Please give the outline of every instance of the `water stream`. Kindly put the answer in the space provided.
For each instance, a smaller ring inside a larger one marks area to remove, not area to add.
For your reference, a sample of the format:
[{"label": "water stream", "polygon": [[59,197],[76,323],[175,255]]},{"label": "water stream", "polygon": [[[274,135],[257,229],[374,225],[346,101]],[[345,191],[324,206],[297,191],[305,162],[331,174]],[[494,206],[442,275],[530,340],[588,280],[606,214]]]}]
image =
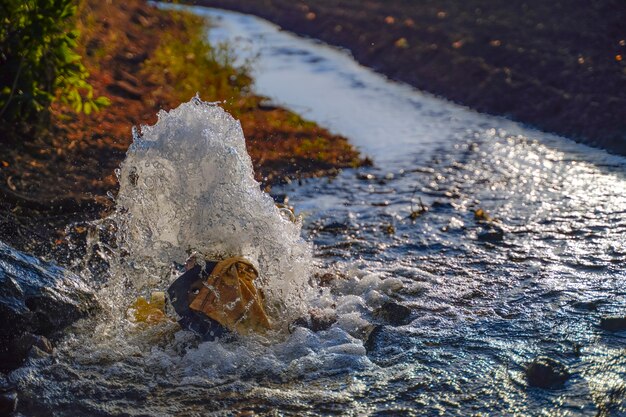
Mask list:
[{"label": "water stream", "polygon": [[[393,82],[355,63],[346,52],[280,31],[276,26],[251,16],[209,9],[191,8],[214,19],[211,40],[229,40],[243,56],[255,57],[256,91],[348,137],[376,163],[372,168],[344,171],[337,178],[313,180],[273,188],[273,194],[285,194],[303,220],[295,225],[283,218],[253,182],[239,126],[217,107],[193,101],[161,117],[158,124],[139,133],[121,171],[120,222],[128,254],[100,294],[122,307],[124,298],[149,288],[162,287],[177,274],[170,263],[183,261],[186,249],[244,252],[262,267],[271,298],[289,300],[284,311],[299,313],[311,308],[338,319],[329,329],[317,332],[302,328],[282,329],[272,335],[201,343],[191,334],[166,325],[142,328],[129,324],[114,308],[102,319],[84,323],[59,346],[54,357],[38,359],[13,374],[34,415],[231,415],[251,411],[261,415],[414,415],[622,416],[626,414],[626,334],[606,332],[598,326],[601,316],[626,313],[626,159],[499,118],[482,115]],[[549,356],[566,364],[572,375],[562,389],[550,390],[529,387],[522,370],[536,356]],[[407,323],[393,326],[376,312],[389,300],[411,307]],[[322,285],[309,284],[313,273],[335,277]],[[480,208],[496,221],[483,222],[474,215]],[[279,323],[281,309],[272,313]]]}]

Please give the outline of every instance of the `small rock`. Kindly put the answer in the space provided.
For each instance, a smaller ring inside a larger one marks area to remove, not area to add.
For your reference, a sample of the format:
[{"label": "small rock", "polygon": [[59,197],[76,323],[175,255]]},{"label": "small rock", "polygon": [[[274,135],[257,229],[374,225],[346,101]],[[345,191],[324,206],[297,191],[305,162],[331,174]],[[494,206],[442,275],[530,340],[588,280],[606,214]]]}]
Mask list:
[{"label": "small rock", "polygon": [[482,231],[478,233],[477,237],[479,241],[494,242],[499,242],[503,240],[504,236],[504,230],[499,227],[491,225],[489,228]]},{"label": "small rock", "polygon": [[525,372],[528,383],[531,386],[549,389],[561,388],[570,377],[570,373],[564,365],[553,359],[546,357],[538,357],[528,365]]},{"label": "small rock", "polygon": [[384,325],[376,325],[374,326],[369,326],[369,331],[362,337],[368,358],[378,365],[384,367],[391,366],[397,362],[399,355],[408,358],[408,352],[416,345],[416,340],[412,338],[410,334],[403,332],[400,328]]},{"label": "small rock", "polygon": [[578,309],[591,311],[595,311],[598,309],[599,305],[603,304],[606,300],[598,299],[597,300],[579,301],[573,303],[572,305],[573,307]]},{"label": "small rock", "polygon": [[315,332],[326,330],[330,328],[337,320],[336,315],[332,314],[328,314],[320,310],[315,309],[310,311],[309,317],[302,317],[298,318],[292,322],[289,326],[289,331],[292,332],[298,327],[302,327],[307,328]]},{"label": "small rock", "polygon": [[319,281],[319,285],[323,287],[327,287],[331,285],[336,279],[338,277],[334,274],[328,272],[323,274],[318,277]]},{"label": "small rock", "polygon": [[33,343],[33,346],[41,350],[46,353],[50,354],[53,353],[54,348],[51,342],[44,336],[42,336],[34,335],[35,339]]},{"label": "small rock", "polygon": [[50,353],[42,350],[36,346],[32,346],[28,354],[28,359],[33,359],[35,360],[42,359],[46,358],[50,356]]},{"label": "small rock", "polygon": [[13,342],[11,349],[14,355],[18,357],[26,357],[32,349],[36,349],[42,352],[49,354],[53,353],[53,344],[44,336],[37,335],[27,332],[26,332]]},{"label": "small rock", "polygon": [[626,316],[613,316],[611,317],[605,317],[601,318],[600,323],[600,327],[604,330],[616,332],[626,330]]},{"label": "small rock", "polygon": [[349,224],[338,222],[333,222],[326,224],[325,224],[317,230],[329,233],[336,234],[342,233],[348,230],[350,226],[349,225]]},{"label": "small rock", "polygon": [[411,309],[403,305],[399,304],[395,302],[386,302],[382,307],[375,311],[374,315],[386,321],[390,324],[394,326],[407,325],[410,321]]},{"label": "small rock", "polygon": [[10,416],[16,411],[18,402],[18,396],[16,391],[12,389],[4,391],[0,388],[0,417]]},{"label": "small rock", "polygon": [[373,327],[365,339],[364,346],[367,352],[370,352],[376,349],[378,344],[378,340],[382,335],[384,326],[378,325]]},{"label": "small rock", "polygon": [[326,330],[330,328],[337,320],[337,318],[335,315],[325,314],[317,310],[315,310],[310,312],[310,329],[315,332]]},{"label": "small rock", "polygon": [[0,241],[0,318],[0,371],[9,371],[19,367],[34,345],[43,352],[52,352],[52,345],[44,336],[52,336],[77,320],[97,311],[99,307],[95,294],[83,279],[56,265],[41,261],[31,256],[15,250]]},{"label": "small rock", "polygon": [[431,206],[434,209],[453,209],[454,207],[455,206],[451,203],[446,201],[441,201],[437,200],[433,202]]},{"label": "small rock", "polygon": [[488,294],[484,291],[475,288],[465,293],[461,296],[462,299],[471,300],[487,297]]}]

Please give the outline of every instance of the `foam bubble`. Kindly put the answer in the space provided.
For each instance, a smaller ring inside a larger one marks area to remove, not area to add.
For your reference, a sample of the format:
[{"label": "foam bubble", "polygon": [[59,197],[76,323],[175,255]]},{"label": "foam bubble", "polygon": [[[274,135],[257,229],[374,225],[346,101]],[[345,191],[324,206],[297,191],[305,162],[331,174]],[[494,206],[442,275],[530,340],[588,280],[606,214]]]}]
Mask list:
[{"label": "foam bubble", "polygon": [[135,132],[134,141],[119,172],[120,190],[117,199],[117,217],[121,247],[127,254],[120,265],[125,284],[135,290],[166,288],[173,278],[170,269],[172,261],[182,263],[191,251],[197,251],[213,259],[243,255],[258,267],[260,278],[257,283],[265,292],[268,302],[268,313],[283,322],[302,313],[312,264],[311,246],[300,237],[301,225],[284,219],[270,196],[261,191],[259,184],[254,178],[252,162],[246,150],[245,141],[240,123],[217,105],[195,98],[173,110],[159,112],[155,126],[142,126],[141,133]]}]

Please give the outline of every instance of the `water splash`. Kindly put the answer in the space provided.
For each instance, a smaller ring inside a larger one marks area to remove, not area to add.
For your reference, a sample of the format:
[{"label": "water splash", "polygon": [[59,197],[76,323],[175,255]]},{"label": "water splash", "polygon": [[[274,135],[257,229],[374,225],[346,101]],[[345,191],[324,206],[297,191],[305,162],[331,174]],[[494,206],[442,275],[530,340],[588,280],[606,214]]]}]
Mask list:
[{"label": "water splash", "polygon": [[[230,407],[228,397],[237,392],[255,398],[278,398],[300,409],[309,397],[324,402],[327,397],[305,384],[297,385],[299,380],[316,381],[373,368],[359,335],[369,323],[361,317],[368,309],[358,295],[382,292],[386,281],[377,276],[359,277],[351,273],[333,295],[331,288],[318,288],[311,283],[314,266],[311,246],[301,236],[301,224],[284,217],[269,196],[261,191],[256,181],[240,124],[220,107],[195,98],[170,112],[160,111],[158,123],[134,132],[134,141],[118,173],[120,184],[116,214],[98,225],[116,223],[117,239],[111,250],[109,280],[99,292],[100,300],[110,306],[110,313],[82,322],[56,346],[55,357],[34,358],[11,375],[34,415],[53,406],[58,415],[103,415],[134,414],[137,410],[150,415],[205,415],[207,410],[220,410]],[[136,297],[149,291],[167,288],[178,273],[171,263],[183,263],[191,250],[213,258],[240,255],[252,261],[260,272],[259,285],[266,294],[268,312],[282,332],[202,342],[192,332],[180,329],[176,323],[169,321],[147,326],[126,319],[125,310]],[[343,315],[329,328],[316,333],[306,328],[289,326],[293,319],[306,314],[310,308]],[[350,402],[349,397],[326,390],[331,397]],[[283,393],[274,385],[299,387]],[[90,245],[103,243],[95,236]],[[131,397],[140,399],[141,407]]]},{"label": "water splash", "polygon": [[216,104],[203,102],[197,97],[169,112],[161,111],[155,126],[142,126],[141,133],[134,131],[134,141],[119,172],[120,191],[117,200],[117,215],[120,247],[125,255],[118,275],[123,276],[123,288],[131,287],[136,291],[166,288],[172,281],[171,262],[182,263],[191,251],[197,251],[212,259],[243,255],[257,265],[260,275],[258,285],[265,291],[268,301],[268,313],[284,322],[302,313],[312,265],[311,247],[300,236],[301,225],[284,218],[269,195],[261,191],[259,184],[254,178],[252,163],[245,146],[241,124]]}]

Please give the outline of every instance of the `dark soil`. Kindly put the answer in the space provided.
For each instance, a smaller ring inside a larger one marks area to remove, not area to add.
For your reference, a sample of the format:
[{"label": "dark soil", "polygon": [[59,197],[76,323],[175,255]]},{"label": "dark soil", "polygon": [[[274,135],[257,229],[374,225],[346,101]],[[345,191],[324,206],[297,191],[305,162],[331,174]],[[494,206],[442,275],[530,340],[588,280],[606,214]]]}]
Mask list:
[{"label": "dark soil", "polygon": [[390,77],[485,112],[508,117],[626,156],[626,6],[622,0],[562,0],[558,1],[528,0],[523,2],[492,0],[427,0],[419,1],[397,0],[327,0],[305,1],[279,0],[195,0],[195,4],[224,8],[258,15],[276,23],[285,29],[349,49],[358,61]]}]

